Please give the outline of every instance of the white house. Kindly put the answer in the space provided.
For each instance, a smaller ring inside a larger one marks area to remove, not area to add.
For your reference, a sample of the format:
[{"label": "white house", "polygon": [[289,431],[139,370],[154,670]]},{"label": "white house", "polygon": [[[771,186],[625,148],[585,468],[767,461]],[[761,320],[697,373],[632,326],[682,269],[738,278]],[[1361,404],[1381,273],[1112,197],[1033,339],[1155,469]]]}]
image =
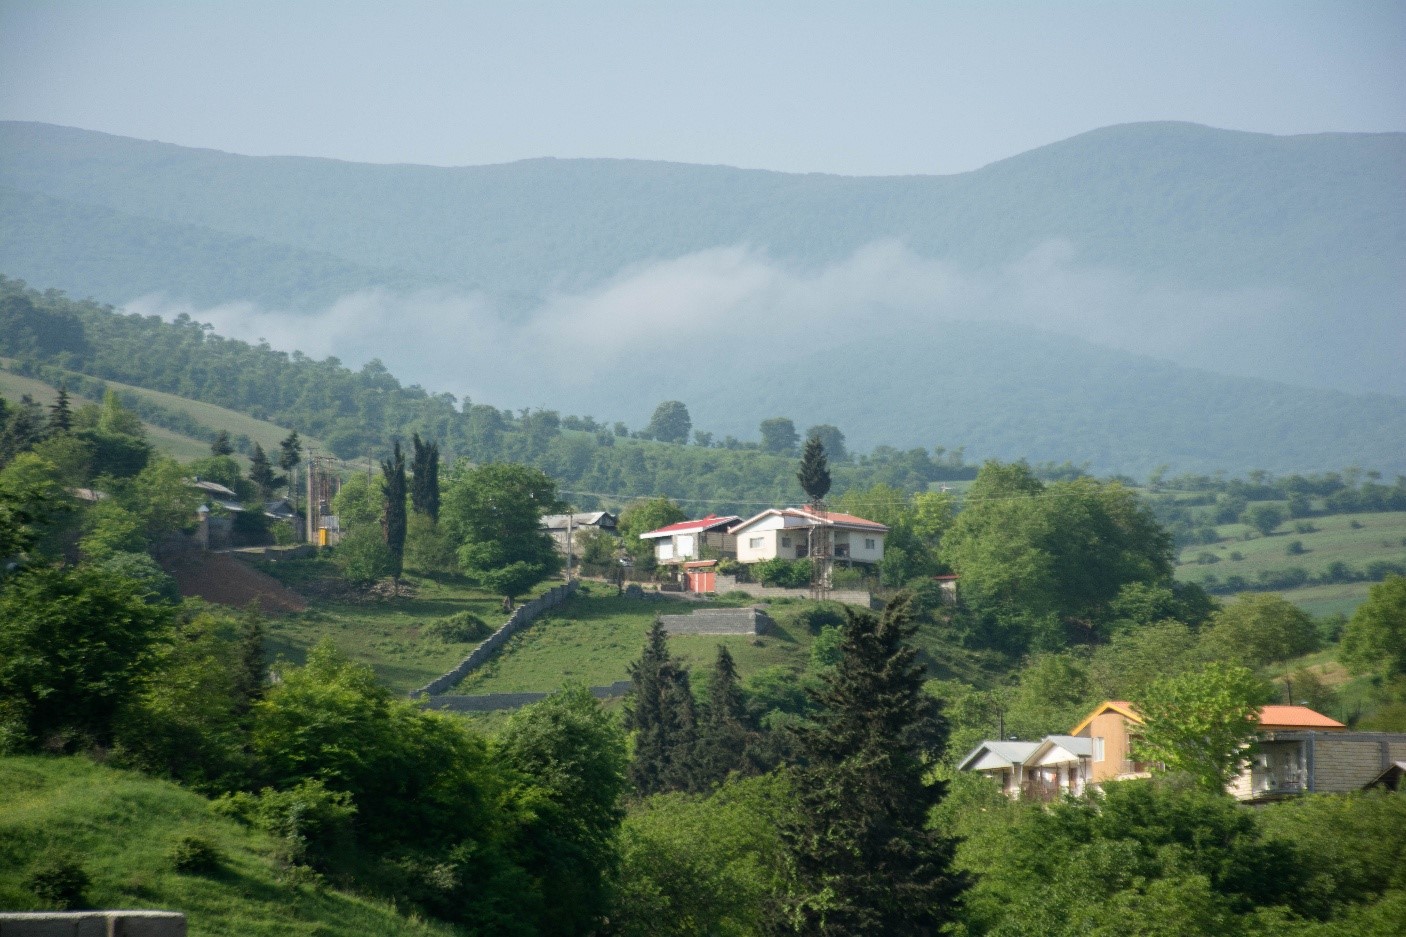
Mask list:
[{"label": "white house", "polygon": [[736,516],[719,517],[714,514],[701,519],[683,521],[641,534],[640,539],[654,541],[656,561],[662,565],[672,565],[699,558],[704,548],[710,548],[716,556],[734,557],[736,550],[736,541],[729,531],[730,526],[740,519]]},{"label": "white house", "polygon": [[576,539],[583,531],[592,529],[599,530],[612,534],[616,532],[617,516],[608,512],[598,511],[596,512],[580,512],[572,514],[555,514],[542,516],[540,523],[542,528],[547,531],[552,538],[559,552],[566,554],[568,535],[572,541],[571,546],[576,548]]},{"label": "white house", "polygon": [[864,563],[877,563],[883,558],[884,540],[889,528],[882,524],[840,512],[818,513],[807,507],[766,510],[732,527],[729,532],[736,537],[738,561],[744,563],[753,563],[777,558],[798,559],[810,556],[816,542],[817,531],[828,532],[831,556],[836,560]]},{"label": "white house", "polygon": [[1026,762],[1039,746],[1039,742],[995,740],[986,740],[979,745],[958,765],[958,770],[981,773],[998,781],[1003,792],[1012,799],[1019,797],[1026,782],[1027,767]]}]

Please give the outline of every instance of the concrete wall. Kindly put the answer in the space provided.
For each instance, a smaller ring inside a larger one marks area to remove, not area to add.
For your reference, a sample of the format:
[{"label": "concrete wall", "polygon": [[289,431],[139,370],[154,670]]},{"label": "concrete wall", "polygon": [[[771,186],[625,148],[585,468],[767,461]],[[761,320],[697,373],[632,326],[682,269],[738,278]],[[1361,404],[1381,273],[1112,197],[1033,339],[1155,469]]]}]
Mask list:
[{"label": "concrete wall", "polygon": [[759,608],[703,608],[684,615],[661,615],[660,620],[667,634],[724,635],[754,635],[767,633],[774,622]]},{"label": "concrete wall", "polygon": [[185,915],[176,912],[154,911],[88,911],[72,912],[0,913],[0,937],[186,937],[187,929]]},{"label": "concrete wall", "polygon": [[1360,789],[1387,769],[1394,760],[1406,760],[1406,733],[1329,732],[1312,734],[1312,783],[1315,793],[1342,792]]},{"label": "concrete wall", "polygon": [[[482,712],[506,709],[516,709],[545,699],[549,694],[542,692],[522,692],[517,693],[482,694],[478,695],[451,695],[447,694],[430,697],[426,700],[426,708],[458,712]],[[630,691],[632,684],[627,680],[603,686],[589,687],[591,694],[599,699],[624,696]]]},{"label": "concrete wall", "polygon": [[[732,591],[740,591],[759,598],[777,598],[784,597],[809,598],[811,594],[809,589],[794,589],[764,586],[751,583],[738,583],[735,577],[718,573],[716,580],[716,591],[720,594]],[[871,593],[864,590],[831,589],[825,597],[830,600],[871,609],[880,607]]]},{"label": "concrete wall", "polygon": [[411,697],[433,696],[443,693],[455,685],[471,672],[492,657],[503,644],[545,612],[565,602],[576,590],[579,584],[575,579],[568,583],[555,587],[537,598],[516,608],[506,622],[496,631],[481,643],[453,669],[423,687],[411,692]]}]

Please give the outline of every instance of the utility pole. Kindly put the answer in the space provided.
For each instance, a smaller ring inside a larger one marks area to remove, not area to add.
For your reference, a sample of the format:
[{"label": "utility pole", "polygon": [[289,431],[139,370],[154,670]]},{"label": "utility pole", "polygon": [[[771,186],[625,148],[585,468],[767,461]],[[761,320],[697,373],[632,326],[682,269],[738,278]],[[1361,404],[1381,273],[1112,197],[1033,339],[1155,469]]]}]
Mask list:
[{"label": "utility pole", "polygon": [[566,519],[566,552],[567,556],[566,565],[566,581],[570,582],[572,578],[572,570],[574,546],[573,535],[574,537],[574,514],[568,511]]},{"label": "utility pole", "polygon": [[307,464],[307,492],[306,515],[306,528],[307,542],[315,545],[317,543],[316,536],[316,522],[315,513],[317,506],[314,496],[317,465],[315,451],[309,446]]}]

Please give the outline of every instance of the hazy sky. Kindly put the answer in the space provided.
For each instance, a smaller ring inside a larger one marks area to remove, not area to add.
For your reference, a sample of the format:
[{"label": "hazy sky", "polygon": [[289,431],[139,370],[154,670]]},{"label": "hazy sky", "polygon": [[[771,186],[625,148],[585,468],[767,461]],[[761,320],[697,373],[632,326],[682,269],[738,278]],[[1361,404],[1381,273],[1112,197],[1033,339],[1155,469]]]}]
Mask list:
[{"label": "hazy sky", "polygon": [[962,171],[1100,126],[1131,121],[1174,119],[1272,133],[1406,130],[1406,2],[1019,2],[638,2],[358,2],[354,0],[121,0],[0,0],[0,119],[37,120],[241,153],[319,155],[362,161],[473,164],[540,156],[636,157],[799,171],[877,174]]}]

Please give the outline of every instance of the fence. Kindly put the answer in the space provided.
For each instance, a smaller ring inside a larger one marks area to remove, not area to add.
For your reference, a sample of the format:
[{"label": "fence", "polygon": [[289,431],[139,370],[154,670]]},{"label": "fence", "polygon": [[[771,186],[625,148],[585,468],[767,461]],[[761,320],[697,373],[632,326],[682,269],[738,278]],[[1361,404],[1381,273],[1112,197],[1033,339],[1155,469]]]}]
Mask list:
[{"label": "fence", "polygon": [[423,687],[411,692],[411,697],[437,696],[455,685],[471,672],[488,660],[507,641],[546,611],[565,602],[578,588],[578,581],[573,581],[556,587],[515,609],[503,625],[480,644],[454,668]]},{"label": "fence", "polygon": [[[718,574],[716,578],[716,592],[720,594],[735,591],[739,591],[758,598],[780,598],[785,597],[808,598],[812,595],[808,588],[798,588],[770,587],[752,583],[738,582],[737,578],[730,575]],[[871,609],[878,607],[874,595],[866,590],[831,589],[826,592],[825,598],[846,604],[860,606]]]}]

